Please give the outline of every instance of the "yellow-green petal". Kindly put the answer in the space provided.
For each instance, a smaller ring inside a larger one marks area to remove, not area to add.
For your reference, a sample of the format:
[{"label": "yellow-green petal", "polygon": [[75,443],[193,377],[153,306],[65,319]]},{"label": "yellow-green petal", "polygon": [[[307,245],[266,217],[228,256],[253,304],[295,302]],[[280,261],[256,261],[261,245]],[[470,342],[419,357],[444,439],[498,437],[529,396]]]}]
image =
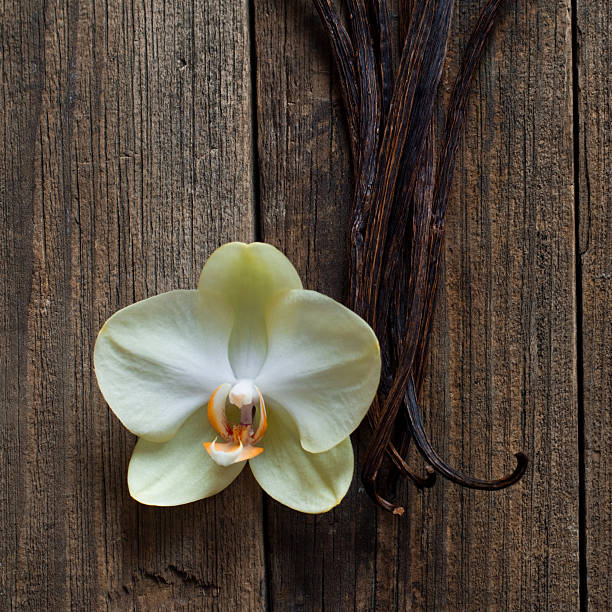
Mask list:
[{"label": "yellow-green petal", "polygon": [[201,273],[198,290],[218,293],[224,296],[234,309],[235,321],[229,344],[229,356],[236,378],[253,379],[260,370],[267,351],[267,339],[265,323],[265,313],[268,304],[279,292],[302,287],[298,274],[290,262],[280,251],[268,244],[262,243],[247,244],[237,242],[224,245],[212,254]]},{"label": "yellow-green petal", "polygon": [[301,443],[304,449],[311,452],[323,452],[337,445],[354,431],[366,414],[374,398],[378,386],[381,367],[379,345],[371,328],[356,314],[330,298],[312,291],[294,290],[282,294],[271,304],[266,316],[269,344],[266,360],[255,382],[265,396],[282,405],[292,417],[299,431]]},{"label": "yellow-green petal", "polygon": [[350,487],[354,466],[353,449],[349,438],[344,439],[332,449],[321,453],[309,453],[302,448],[299,438],[299,433],[290,415],[280,406],[273,404],[269,406],[269,429],[260,444],[264,449],[262,453],[249,461],[251,469],[260,486],[272,497],[284,505],[304,513],[321,513],[330,510],[341,501]]},{"label": "yellow-green petal", "polygon": [[211,459],[202,444],[213,440],[217,434],[208,423],[204,410],[199,410],[189,417],[170,441],[162,443],[156,443],[141,439],[137,443],[131,458],[128,471],[128,484],[131,497],[144,504],[159,506],[171,506],[188,503],[214,495],[228,486],[239,474],[246,462],[221,467]]},{"label": "yellow-green petal", "polygon": [[131,305],[115,313],[105,324],[99,334],[94,351],[94,365],[99,386],[109,406],[126,427],[136,435],[158,442],[170,439],[189,415],[206,403],[213,390],[221,383],[234,380],[227,349],[233,321],[232,312],[218,295],[193,290],[168,292]]}]

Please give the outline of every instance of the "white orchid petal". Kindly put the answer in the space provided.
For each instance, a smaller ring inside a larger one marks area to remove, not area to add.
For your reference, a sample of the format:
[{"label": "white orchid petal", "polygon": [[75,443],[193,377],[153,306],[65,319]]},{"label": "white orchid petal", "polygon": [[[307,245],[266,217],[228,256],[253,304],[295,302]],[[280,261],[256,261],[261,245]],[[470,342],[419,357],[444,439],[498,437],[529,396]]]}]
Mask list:
[{"label": "white orchid petal", "polygon": [[204,410],[199,410],[189,417],[171,440],[164,443],[154,443],[141,438],[135,448],[128,468],[128,483],[131,496],[142,504],[161,506],[172,506],[191,502],[214,495],[225,488],[237,477],[244,466],[245,462],[236,463],[227,467],[221,467],[210,458],[202,444],[213,439],[216,433],[208,423]]},{"label": "white orchid petal", "polygon": [[333,448],[325,452],[315,454],[304,451],[300,444],[299,433],[290,415],[279,405],[269,405],[269,429],[262,441],[264,452],[249,462],[252,472],[263,489],[272,497],[281,503],[301,512],[310,513],[319,513],[328,511],[340,502],[348,490],[352,479],[354,463],[353,450],[349,437],[343,440]]},{"label": "white orchid petal", "polygon": [[334,447],[354,431],[366,414],[377,390],[381,368],[379,345],[371,328],[356,314],[328,297],[312,291],[294,290],[279,295],[269,308],[267,314],[267,323],[269,343],[267,358],[255,382],[266,397],[282,405],[291,415],[299,430],[302,447],[310,452],[322,452]]},{"label": "white orchid petal", "polygon": [[205,404],[213,390],[223,381],[234,380],[227,349],[233,321],[231,310],[218,296],[196,291],[172,291],[138,302],[119,311],[106,322],[99,334],[94,350],[94,364],[99,386],[109,406],[126,427],[135,434],[156,442],[170,439],[189,415]]},{"label": "white orchid petal", "polygon": [[200,291],[214,292],[224,296],[235,311],[235,322],[229,342],[229,356],[236,378],[253,379],[260,370],[267,351],[267,337],[265,323],[265,310],[270,300],[281,291],[302,287],[300,279],[290,261],[279,251],[270,245],[262,243],[245,244],[236,242],[227,244],[216,250],[208,260],[201,274],[198,289]]}]

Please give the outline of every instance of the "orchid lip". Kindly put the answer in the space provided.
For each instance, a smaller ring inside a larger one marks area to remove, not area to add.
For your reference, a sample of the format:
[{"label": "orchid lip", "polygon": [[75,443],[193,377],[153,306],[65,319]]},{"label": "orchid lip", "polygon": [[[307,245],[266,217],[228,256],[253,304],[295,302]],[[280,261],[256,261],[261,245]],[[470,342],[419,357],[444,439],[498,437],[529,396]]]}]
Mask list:
[{"label": "orchid lip", "polygon": [[217,444],[216,439],[212,442],[205,442],[204,446],[211,457],[218,465],[227,466],[253,458],[263,452],[263,448],[250,445],[245,446],[240,440],[238,444],[229,443],[221,444]]},{"label": "orchid lip", "polygon": [[[263,436],[267,428],[267,414],[263,397],[259,389],[249,380],[240,380],[233,385],[225,383],[216,388],[209,400],[207,408],[208,419],[214,428],[226,442],[217,445],[216,441],[203,443],[207,452],[216,463],[222,466],[226,466],[252,458],[263,452],[263,448],[254,446]],[[228,400],[240,409],[240,424],[231,424],[227,418],[226,406]],[[259,404],[259,423],[254,430],[253,417]]]}]

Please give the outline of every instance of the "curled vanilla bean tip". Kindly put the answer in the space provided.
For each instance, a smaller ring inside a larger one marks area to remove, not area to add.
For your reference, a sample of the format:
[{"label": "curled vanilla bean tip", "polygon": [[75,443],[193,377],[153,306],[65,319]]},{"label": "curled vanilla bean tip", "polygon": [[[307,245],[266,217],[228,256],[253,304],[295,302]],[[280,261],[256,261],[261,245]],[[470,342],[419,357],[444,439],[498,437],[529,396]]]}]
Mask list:
[{"label": "curled vanilla bean tip", "polygon": [[428,471],[426,468],[427,475],[424,481],[422,488],[431,488],[436,482],[437,478],[435,470],[430,466],[426,466],[430,469]]},{"label": "curled vanilla bean tip", "polygon": [[426,474],[424,477],[419,476],[413,472],[397,450],[393,445],[390,445],[391,457],[399,473],[411,479],[415,486],[420,489],[430,488],[436,483],[436,474],[434,469],[430,465],[426,465],[425,470]]},{"label": "curled vanilla bean tip", "polygon": [[513,472],[515,479],[511,484],[518,481],[525,473],[528,466],[529,460],[527,456],[522,452],[518,452],[514,455],[517,461],[517,465],[514,472]]},{"label": "curled vanilla bean tip", "polygon": [[[436,483],[437,478],[435,470],[429,465],[425,466],[425,477],[418,476],[412,472],[407,475],[414,484],[417,489],[431,489]],[[401,473],[406,473],[404,469]]]},{"label": "curled vanilla bean tip", "polygon": [[429,474],[424,478],[417,475],[412,472],[409,472],[405,470],[402,470],[402,473],[410,478],[416,487],[420,489],[430,488],[434,485],[436,481],[436,477],[435,472]]},{"label": "curled vanilla bean tip", "polygon": [[420,479],[420,483],[416,487],[420,489],[425,489],[432,488],[435,484],[437,480],[437,475],[434,469],[431,465],[426,465],[425,470],[426,476]]},{"label": "curled vanilla bean tip", "polygon": [[413,379],[409,378],[405,392],[405,403],[416,446],[423,456],[437,472],[449,480],[467,488],[482,490],[499,490],[515,484],[525,473],[528,463],[528,457],[522,452],[515,453],[517,465],[514,471],[505,477],[495,480],[478,479],[464,474],[447,464],[437,453],[433,448],[425,433],[416,395]]}]

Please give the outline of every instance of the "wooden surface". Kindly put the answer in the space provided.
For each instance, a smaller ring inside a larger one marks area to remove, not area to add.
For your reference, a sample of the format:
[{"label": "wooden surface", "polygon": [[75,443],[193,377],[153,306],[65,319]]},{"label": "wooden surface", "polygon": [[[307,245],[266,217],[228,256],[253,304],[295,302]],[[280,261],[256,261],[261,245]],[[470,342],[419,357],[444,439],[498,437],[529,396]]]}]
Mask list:
[{"label": "wooden surface", "polygon": [[[376,509],[356,479],[342,505],[316,518],[295,513],[262,495],[248,471],[219,496],[180,508],[160,509],[139,506],[127,493],[126,470],[134,439],[108,411],[95,384],[90,357],[102,321],[120,307],[168,289],[194,287],[207,255],[225,241],[263,239],[284,249],[308,286],[342,300],[345,289],[346,212],[350,195],[350,160],[337,85],[326,40],[309,0],[127,1],[25,0],[0,6],[0,92],[2,103],[0,175],[0,479],[0,610],[552,610],[608,610],[611,598],[612,296],[610,3],[562,0],[508,0],[475,84],[449,207],[444,274],[439,298],[425,398],[427,427],[442,455],[458,467],[480,476],[496,477],[513,467],[512,453],[523,449],[532,460],[524,480],[511,490],[494,493],[467,491],[441,481],[426,493],[400,488],[408,510],[402,519]],[[446,99],[479,2],[457,2],[441,101]],[[358,463],[369,433],[363,426],[353,439]]]},{"label": "wooden surface", "polygon": [[577,34],[577,63],[576,67],[579,165],[576,180],[578,188],[577,250],[579,254],[579,297],[581,398],[584,427],[584,500],[582,553],[584,558],[585,572],[583,588],[587,590],[590,607],[595,611],[612,607],[612,559],[610,553],[612,537],[612,225],[612,73],[610,68],[612,57],[612,2],[579,5],[576,22]]}]

